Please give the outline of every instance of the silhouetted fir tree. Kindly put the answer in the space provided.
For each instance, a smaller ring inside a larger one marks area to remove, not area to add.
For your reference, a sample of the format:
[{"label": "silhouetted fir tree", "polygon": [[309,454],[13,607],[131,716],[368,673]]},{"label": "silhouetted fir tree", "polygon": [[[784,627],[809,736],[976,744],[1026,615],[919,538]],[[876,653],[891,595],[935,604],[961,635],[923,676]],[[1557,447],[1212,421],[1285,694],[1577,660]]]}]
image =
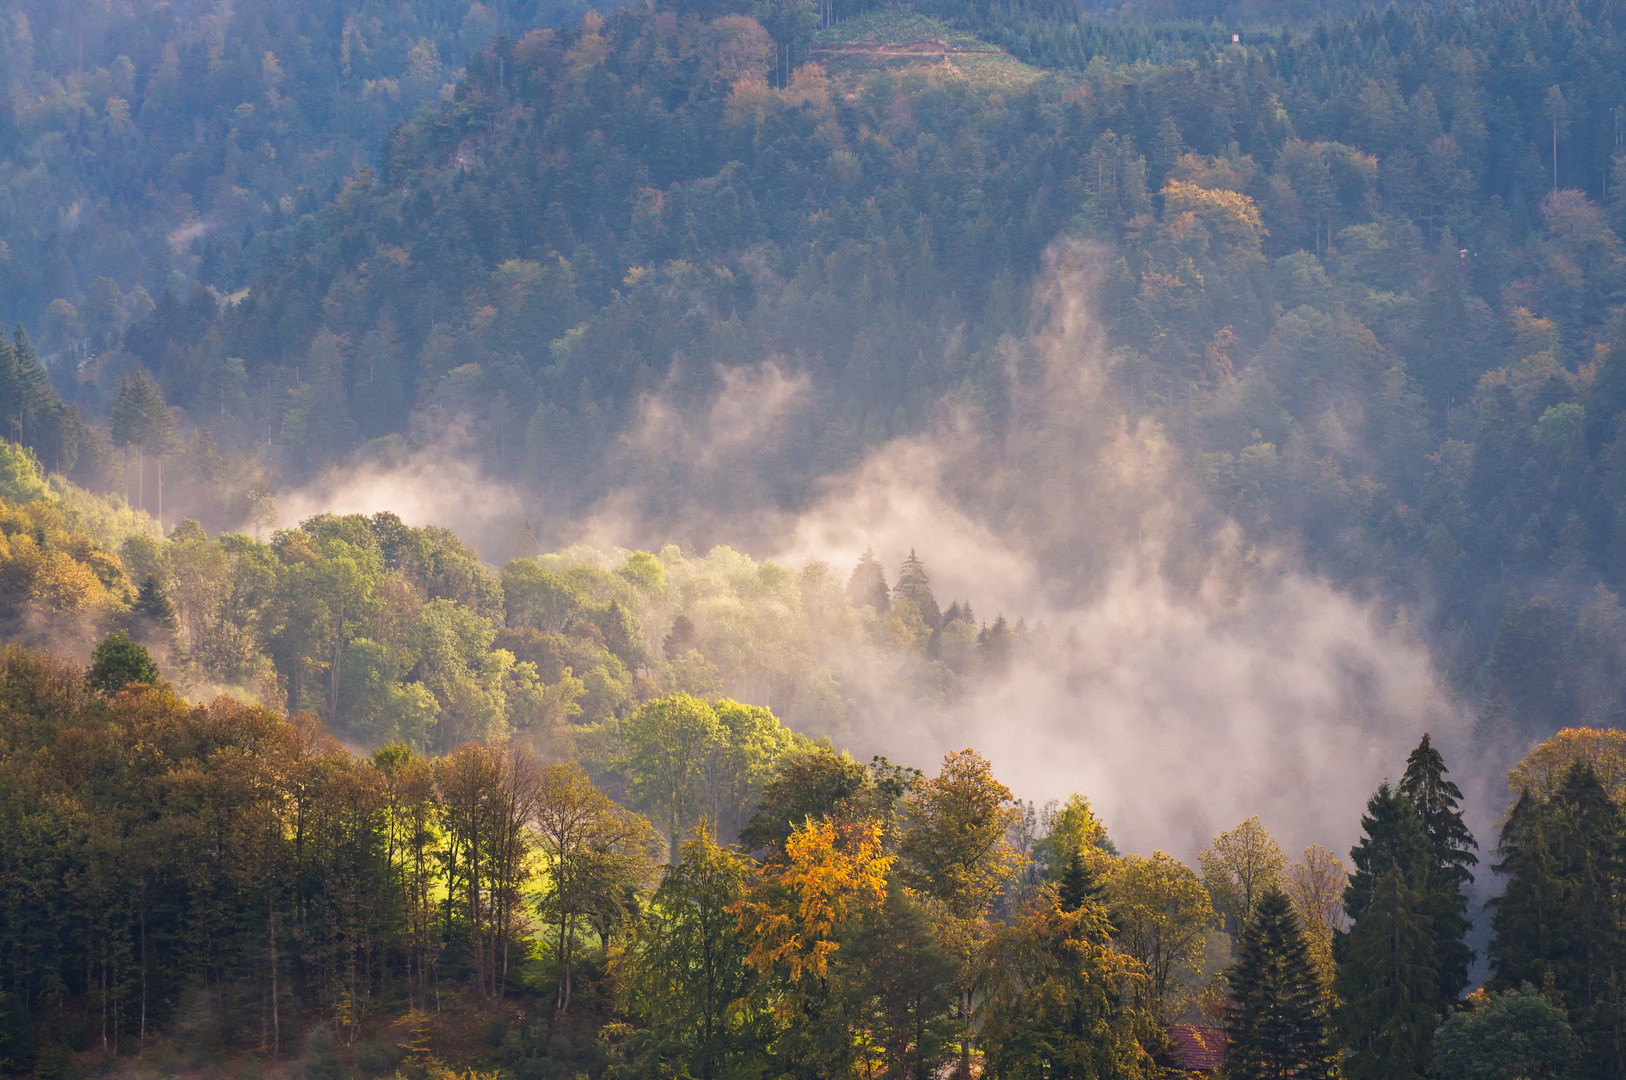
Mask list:
[{"label": "silhouetted fir tree", "polygon": [[1545,989],[1563,1004],[1582,1048],[1579,1076],[1601,1078],[1626,1076],[1626,938],[1621,883],[1626,877],[1626,820],[1589,765],[1580,762],[1571,769],[1558,793],[1545,800],[1525,791],[1502,829],[1495,872],[1508,878],[1503,894],[1486,903],[1492,912],[1493,939],[1489,949],[1496,987],[1510,989],[1526,982]]},{"label": "silhouetted fir tree", "polygon": [[130,620],[138,638],[149,638],[160,633],[173,634],[178,628],[178,617],[175,607],[162,583],[154,575],[147,575],[139,588],[137,599],[131,609]]},{"label": "silhouetted fir tree", "polygon": [[942,617],[930,587],[929,578],[923,564],[912,548],[908,557],[901,566],[898,580],[892,591],[892,600],[912,602],[926,625],[934,629],[942,623]]},{"label": "silhouetted fir tree", "polygon": [[1408,880],[1415,881],[1425,875],[1432,858],[1432,851],[1421,819],[1412,802],[1385,781],[1369,800],[1361,822],[1363,837],[1349,854],[1354,865],[1344,896],[1345,909],[1350,919],[1357,922],[1363,916],[1377,879],[1392,868],[1399,867]]},{"label": "silhouetted fir tree", "polygon": [[886,582],[884,569],[871,548],[865,551],[850,576],[846,591],[850,602],[856,607],[871,606],[878,612],[885,612],[892,594]]},{"label": "silhouetted fir tree", "polygon": [[1098,879],[1079,852],[1074,852],[1062,876],[1059,886],[1059,906],[1066,912],[1078,911],[1085,903],[1105,903],[1106,888]]},{"label": "silhouetted fir tree", "polygon": [[1344,1059],[1343,1072],[1351,1080],[1421,1080],[1429,1068],[1433,1035],[1444,1015],[1438,1007],[1439,980],[1432,964],[1435,953],[1432,923],[1426,911],[1431,899],[1425,889],[1414,887],[1400,866],[1392,866],[1376,879],[1366,909],[1345,940],[1335,983],[1337,1000],[1336,1029],[1350,1052]]},{"label": "silhouetted fir tree", "polygon": [[662,645],[664,657],[668,660],[673,660],[687,652],[694,650],[698,645],[698,635],[693,622],[686,615],[680,614],[674,618],[671,630],[663,639]]},{"label": "silhouetted fir tree", "polygon": [[1238,960],[1229,973],[1230,1001],[1226,1008],[1224,1024],[1229,1047],[1226,1075],[1234,1080],[1321,1080],[1332,1075],[1335,1056],[1329,1044],[1321,990],[1302,930],[1289,898],[1277,888],[1263,896],[1253,918],[1241,931]]},{"label": "silhouetted fir tree", "polygon": [[1458,808],[1463,793],[1445,777],[1449,770],[1426,732],[1417,748],[1410,755],[1399,788],[1415,808],[1432,850],[1424,907],[1431,923],[1435,954],[1432,966],[1438,981],[1437,1010],[1443,1015],[1467,987],[1473,953],[1464,940],[1471,926],[1467,917],[1468,899],[1462,889],[1475,879],[1469,867],[1477,866],[1476,843]]},{"label": "silhouetted fir tree", "polygon": [[991,670],[996,672],[1003,671],[1009,662],[1012,651],[1013,635],[1010,626],[1000,613],[992,626],[984,627],[978,634],[978,646],[986,666]]}]

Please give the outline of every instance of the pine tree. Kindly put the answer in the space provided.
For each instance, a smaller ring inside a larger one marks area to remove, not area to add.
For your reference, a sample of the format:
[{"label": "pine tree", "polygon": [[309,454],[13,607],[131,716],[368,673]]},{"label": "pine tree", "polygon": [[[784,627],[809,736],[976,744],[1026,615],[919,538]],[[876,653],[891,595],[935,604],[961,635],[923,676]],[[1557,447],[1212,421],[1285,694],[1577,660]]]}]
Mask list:
[{"label": "pine tree", "polygon": [[1350,1053],[1352,1075],[1362,1080],[1390,1075],[1412,1076],[1427,1066],[1427,1039],[1441,1020],[1458,987],[1443,995],[1432,911],[1442,908],[1447,915],[1457,910],[1429,890],[1435,883],[1456,892],[1456,880],[1442,881],[1434,875],[1435,855],[1423,819],[1411,798],[1384,782],[1369,800],[1361,823],[1365,835],[1350,853],[1355,867],[1344,895],[1345,909],[1354,925],[1335,939],[1337,997],[1344,1003],[1338,1014],[1338,1034]]},{"label": "pine tree", "polygon": [[1366,813],[1360,821],[1365,836],[1350,852],[1354,866],[1344,898],[1345,908],[1350,920],[1357,922],[1363,917],[1377,879],[1393,867],[1400,867],[1407,880],[1418,881],[1432,861],[1432,851],[1419,814],[1409,799],[1384,781],[1368,802]]},{"label": "pine tree", "polygon": [[18,325],[10,342],[0,333],[0,435],[37,449],[42,445],[42,439],[60,407],[47,373],[38,358],[23,328]]},{"label": "pine tree", "polygon": [[1426,912],[1430,895],[1409,883],[1401,867],[1393,865],[1376,880],[1366,911],[1345,940],[1335,985],[1338,999],[1337,1029],[1351,1052],[1344,1060],[1344,1074],[1352,1080],[1420,1080],[1428,1068],[1432,1035],[1444,1016],[1437,1006],[1439,980],[1432,964],[1435,955],[1432,924]]},{"label": "pine tree", "polygon": [[1104,903],[1106,890],[1078,851],[1074,851],[1059,884],[1059,905],[1063,911],[1070,912],[1077,911],[1087,903]]},{"label": "pine tree", "polygon": [[1563,1003],[1582,1048],[1583,1076],[1618,1077],[1626,1073],[1626,988],[1622,988],[1621,957],[1626,950],[1620,882],[1626,877],[1626,820],[1588,764],[1576,764],[1555,796],[1544,800],[1526,790],[1503,827],[1495,872],[1509,878],[1503,894],[1491,901],[1493,940],[1489,949],[1497,987],[1512,989],[1526,982],[1546,988]]},{"label": "pine tree", "polygon": [[[109,420],[114,444],[127,449],[133,445],[143,452],[154,451],[159,454],[159,513],[162,514],[162,455],[167,449],[172,430],[169,412],[159,388],[145,372],[139,372],[135,377],[122,380],[114,400],[109,408]],[[144,470],[138,462],[138,499],[144,506]]]},{"label": "pine tree", "polygon": [[856,607],[872,606],[878,613],[886,610],[891,594],[886,582],[884,569],[871,548],[867,548],[850,576],[846,591],[850,602]]},{"label": "pine tree", "polygon": [[1260,901],[1254,917],[1242,930],[1237,964],[1229,972],[1230,1000],[1225,1013],[1225,1029],[1229,1045],[1227,1075],[1235,1080],[1277,1080],[1290,1076],[1298,1080],[1318,1080],[1332,1076],[1335,1056],[1329,1044],[1320,986],[1303,932],[1286,894],[1274,888]]},{"label": "pine tree", "polygon": [[1458,807],[1463,794],[1454,783],[1444,778],[1449,770],[1426,734],[1409,757],[1399,790],[1415,807],[1432,852],[1423,908],[1431,922],[1435,956],[1432,964],[1438,980],[1436,1007],[1442,1018],[1468,985],[1473,953],[1464,940],[1471,926],[1467,916],[1468,898],[1462,889],[1475,881],[1470,867],[1477,865],[1476,843]]},{"label": "pine tree", "polygon": [[694,623],[685,614],[679,614],[674,619],[670,633],[663,638],[663,654],[669,662],[698,647],[698,635]]},{"label": "pine tree", "polygon": [[130,620],[137,640],[149,640],[155,637],[173,635],[178,628],[178,617],[175,607],[163,585],[153,575],[148,575],[141,584],[135,604],[131,607]]},{"label": "pine tree", "polygon": [[934,629],[942,623],[942,617],[930,587],[929,578],[923,564],[912,548],[908,557],[901,566],[898,580],[892,591],[892,600],[897,601],[908,601],[912,603],[927,626]]}]

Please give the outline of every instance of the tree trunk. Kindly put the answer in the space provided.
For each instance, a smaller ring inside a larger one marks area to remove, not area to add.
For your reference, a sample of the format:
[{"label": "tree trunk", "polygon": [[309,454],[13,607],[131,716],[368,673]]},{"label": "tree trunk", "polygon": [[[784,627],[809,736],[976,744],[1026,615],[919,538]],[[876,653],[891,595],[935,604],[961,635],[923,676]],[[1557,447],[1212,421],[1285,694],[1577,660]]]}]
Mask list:
[{"label": "tree trunk", "polygon": [[268,897],[268,922],[270,957],[272,1036],[272,1055],[275,1061],[280,1051],[280,1019],[278,995],[278,960],[274,908],[274,901]]},{"label": "tree trunk", "polygon": [[330,686],[328,724],[333,725],[338,723],[339,688],[341,657],[344,642],[343,635],[344,613],[342,603],[339,609],[332,656]]}]

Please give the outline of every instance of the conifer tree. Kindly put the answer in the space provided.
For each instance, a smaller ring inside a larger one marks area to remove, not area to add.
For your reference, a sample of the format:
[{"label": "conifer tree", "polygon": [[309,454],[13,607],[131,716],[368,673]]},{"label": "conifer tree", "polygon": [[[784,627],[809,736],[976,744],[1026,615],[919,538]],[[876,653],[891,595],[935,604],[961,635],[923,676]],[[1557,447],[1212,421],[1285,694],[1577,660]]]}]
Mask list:
[{"label": "conifer tree", "polygon": [[927,626],[934,629],[942,623],[942,617],[930,587],[929,578],[923,564],[912,548],[908,557],[901,566],[898,580],[892,591],[892,599],[896,601],[908,601],[914,604],[917,611]]},{"label": "conifer tree", "polygon": [[1491,900],[1493,939],[1489,950],[1497,987],[1512,989],[1526,982],[1546,988],[1562,1002],[1581,1045],[1582,1076],[1617,1077],[1626,1074],[1626,987],[1622,987],[1621,957],[1626,950],[1620,882],[1626,878],[1626,820],[1589,765],[1580,762],[1571,769],[1559,791],[1548,799],[1524,791],[1503,827],[1495,872],[1509,879],[1502,895]]},{"label": "conifer tree", "polygon": [[1356,923],[1363,917],[1378,878],[1392,868],[1399,867],[1407,880],[1414,881],[1426,873],[1431,860],[1431,848],[1422,821],[1411,801],[1384,781],[1369,801],[1361,822],[1364,836],[1350,853],[1354,867],[1344,898],[1345,909],[1350,919]]},{"label": "conifer tree", "polygon": [[1428,1068],[1432,1036],[1443,1016],[1437,1005],[1439,980],[1432,964],[1435,955],[1432,924],[1426,912],[1430,895],[1411,884],[1401,866],[1392,866],[1376,879],[1364,914],[1344,942],[1343,957],[1335,984],[1338,998],[1337,1029],[1351,1052],[1345,1059],[1343,1072],[1351,1080],[1420,1080]]},{"label": "conifer tree", "polygon": [[[171,432],[171,420],[160,390],[145,372],[139,372],[135,377],[122,380],[115,398],[109,409],[109,418],[114,444],[125,448],[135,446],[141,451],[156,450],[159,455],[159,512],[162,513],[162,454],[167,447]],[[138,461],[138,501],[144,506],[144,470]]]},{"label": "conifer tree", "polygon": [[1437,1008],[1442,1017],[1466,987],[1473,953],[1464,941],[1470,926],[1467,916],[1468,899],[1462,888],[1473,883],[1471,868],[1479,862],[1473,850],[1478,847],[1458,808],[1463,793],[1445,776],[1449,770],[1426,732],[1409,758],[1399,789],[1415,808],[1432,852],[1423,905],[1431,923],[1435,956],[1433,964],[1438,983]]},{"label": "conifer tree", "polygon": [[1087,903],[1104,903],[1106,889],[1079,853],[1074,851],[1059,884],[1059,905],[1063,911],[1070,912],[1077,911]]},{"label": "conifer tree", "polygon": [[1230,1001],[1225,1014],[1225,1030],[1229,1045],[1227,1075],[1235,1080],[1277,1080],[1290,1076],[1298,1080],[1318,1080],[1332,1076],[1335,1057],[1328,1040],[1320,986],[1303,932],[1287,896],[1277,888],[1267,892],[1241,933],[1238,961],[1229,973]]},{"label": "conifer tree", "polygon": [[1350,853],[1355,867],[1344,895],[1345,909],[1354,925],[1335,940],[1337,997],[1343,1004],[1337,1015],[1337,1033],[1351,1053],[1350,1064],[1356,1078],[1383,1077],[1393,1068],[1398,1076],[1413,1076],[1426,1067],[1428,1038],[1444,1016],[1431,908],[1437,906],[1426,893],[1433,881],[1434,852],[1419,812],[1410,798],[1384,781],[1370,799],[1361,822],[1364,835]]},{"label": "conifer tree", "polygon": [[891,594],[885,578],[885,571],[872,548],[867,548],[850,576],[846,591],[850,602],[856,607],[872,606],[878,613],[886,610]]},{"label": "conifer tree", "polygon": [[148,575],[143,581],[138,591],[137,599],[130,612],[132,627],[138,638],[146,638],[160,634],[173,634],[178,628],[178,619],[175,607],[163,585],[153,575]]},{"label": "conifer tree", "polygon": [[18,325],[10,342],[0,333],[0,434],[24,445],[39,447],[60,406],[46,371],[38,358],[22,326]]}]

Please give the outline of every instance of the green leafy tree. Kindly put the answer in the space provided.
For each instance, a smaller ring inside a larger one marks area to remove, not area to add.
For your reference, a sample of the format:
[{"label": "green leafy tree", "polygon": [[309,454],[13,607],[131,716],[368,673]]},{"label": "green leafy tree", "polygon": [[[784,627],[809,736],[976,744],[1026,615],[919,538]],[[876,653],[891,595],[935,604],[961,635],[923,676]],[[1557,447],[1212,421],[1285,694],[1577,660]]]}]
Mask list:
[{"label": "green leafy tree", "polygon": [[680,857],[667,866],[640,925],[630,967],[628,996],[644,1027],[635,1040],[632,1059],[651,1074],[663,1063],[677,1073],[703,1080],[744,1075],[764,1058],[775,1028],[759,974],[745,960],[747,950],[733,909],[744,897],[755,870],[750,860],[719,847],[700,829],[684,844]]},{"label": "green leafy tree", "polygon": [[793,831],[810,819],[828,819],[849,813],[869,784],[869,776],[864,767],[846,756],[821,749],[782,758],[776,765],[774,777],[766,784],[750,820],[740,834],[740,842],[748,851],[783,851],[783,845]]},{"label": "green leafy tree", "polygon": [[[1171,1023],[1180,1017],[1191,1003],[1190,987],[1199,983],[1207,944],[1207,933],[1215,918],[1207,891],[1191,868],[1158,850],[1149,859],[1131,855],[1115,866],[1108,889],[1110,918],[1118,947],[1142,965],[1146,978],[1137,991],[1143,1008],[1151,1015]],[[1064,878],[1061,891],[1065,909],[1068,898],[1068,880]],[[1087,897],[1075,906],[1095,901]]]},{"label": "green leafy tree", "polygon": [[990,981],[979,1040],[985,1055],[984,1075],[999,1080],[1132,1080],[1156,1074],[1146,1047],[1154,1032],[1154,1021],[1134,1004],[1140,997],[1134,992],[1145,976],[1138,963],[1113,947],[1105,908],[1088,904],[1073,912],[1040,905],[997,932],[988,947]]},{"label": "green leafy tree", "polygon": [[147,649],[120,632],[103,640],[92,653],[92,662],[86,677],[90,685],[103,692],[111,694],[133,683],[160,685],[161,676]]},{"label": "green leafy tree", "polygon": [[1470,1000],[1472,1008],[1454,1012],[1435,1033],[1433,1043],[1434,1075],[1440,1080],[1572,1080],[1578,1044],[1563,1011],[1528,984],[1518,989],[1498,994],[1476,993]]},{"label": "green leafy tree", "polygon": [[953,1053],[954,1022],[951,1013],[957,964],[940,942],[928,911],[898,883],[892,883],[882,904],[864,909],[845,932],[836,957],[836,974],[854,1026],[875,1049],[876,1062],[885,1076],[916,1080],[938,1076]]},{"label": "green leafy tree", "polygon": [[1228,976],[1230,995],[1224,1025],[1228,1043],[1227,1076],[1239,1080],[1283,1080],[1288,1076],[1308,1080],[1332,1077],[1337,1057],[1329,1043],[1320,986],[1304,935],[1287,896],[1275,887],[1261,895],[1253,917],[1244,925],[1238,945],[1239,957]]},{"label": "green leafy tree", "polygon": [[709,704],[682,693],[646,703],[624,722],[621,733],[627,749],[622,766],[628,778],[628,794],[634,805],[667,828],[671,861],[678,861],[680,837],[698,823],[706,807],[713,757],[726,745],[727,733]]},{"label": "green leafy tree", "polygon": [[24,505],[46,497],[49,491],[38,458],[31,449],[4,439],[0,444],[0,499],[12,506]]},{"label": "green leafy tree", "polygon": [[1279,845],[1264,827],[1259,818],[1254,815],[1235,828],[1216,836],[1198,856],[1203,882],[1217,913],[1223,917],[1226,929],[1235,937],[1247,925],[1263,896],[1282,886],[1285,857]]}]

